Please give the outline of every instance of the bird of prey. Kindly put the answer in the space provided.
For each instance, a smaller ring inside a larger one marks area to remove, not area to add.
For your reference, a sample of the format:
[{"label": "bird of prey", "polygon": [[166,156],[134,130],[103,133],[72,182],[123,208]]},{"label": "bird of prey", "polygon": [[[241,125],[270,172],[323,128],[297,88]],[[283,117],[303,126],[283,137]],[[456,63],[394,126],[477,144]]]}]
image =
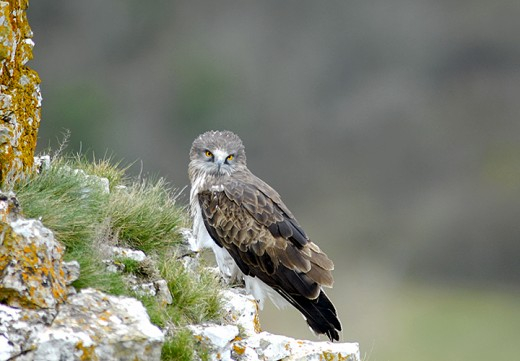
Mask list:
[{"label": "bird of prey", "polygon": [[333,263],[319,247],[309,239],[295,218],[272,187],[257,177],[247,168],[245,151],[241,138],[229,131],[208,131],[195,139],[190,151],[189,175],[191,183],[190,202],[196,248],[213,248],[221,274],[228,280],[244,280],[248,292],[253,294],[261,309],[266,295],[280,308],[289,303],[300,311],[313,331],[318,334],[326,334],[331,341],[338,341],[341,325],[334,306],[321,287],[332,287],[333,279],[331,272],[334,267]]}]

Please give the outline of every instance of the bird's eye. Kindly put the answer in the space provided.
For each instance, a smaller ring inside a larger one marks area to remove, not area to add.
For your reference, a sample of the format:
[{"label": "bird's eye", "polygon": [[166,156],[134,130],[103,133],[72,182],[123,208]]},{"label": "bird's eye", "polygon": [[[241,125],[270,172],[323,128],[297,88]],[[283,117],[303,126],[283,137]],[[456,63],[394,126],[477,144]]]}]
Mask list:
[{"label": "bird's eye", "polygon": [[208,157],[208,158],[213,156],[212,152],[208,150],[205,151],[205,156]]},{"label": "bird's eye", "polygon": [[233,154],[229,154],[231,155],[228,155],[227,159],[228,161],[232,161],[234,159],[234,155]]}]

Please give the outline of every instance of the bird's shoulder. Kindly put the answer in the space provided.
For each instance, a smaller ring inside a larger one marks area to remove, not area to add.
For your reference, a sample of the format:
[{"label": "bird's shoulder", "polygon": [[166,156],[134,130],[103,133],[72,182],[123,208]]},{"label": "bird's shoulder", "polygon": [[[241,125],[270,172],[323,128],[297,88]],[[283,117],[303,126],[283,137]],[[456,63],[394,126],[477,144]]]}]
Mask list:
[{"label": "bird's shoulder", "polygon": [[265,182],[253,174],[247,171],[234,174],[234,176],[223,179],[219,182],[209,186],[206,191],[199,193],[199,198],[202,208],[206,210],[206,218],[211,218],[217,209],[229,215],[244,217],[250,217],[257,224],[267,228],[274,237],[288,240],[301,247],[308,243],[308,238],[300,225],[274,189]]}]

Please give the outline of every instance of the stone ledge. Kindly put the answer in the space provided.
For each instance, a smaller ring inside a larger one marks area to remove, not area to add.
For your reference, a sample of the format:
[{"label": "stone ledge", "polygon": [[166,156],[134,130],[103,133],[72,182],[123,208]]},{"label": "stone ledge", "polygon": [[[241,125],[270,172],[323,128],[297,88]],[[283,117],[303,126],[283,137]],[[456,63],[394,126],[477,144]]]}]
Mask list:
[{"label": "stone ledge", "polygon": [[224,320],[230,324],[222,325],[210,324],[188,326],[197,341],[209,354],[210,360],[229,361],[290,360],[331,361],[361,361],[360,352],[358,343],[347,343],[315,342],[304,340],[299,340],[284,336],[276,335],[266,332],[260,332],[258,320],[258,309],[252,296],[243,294],[243,290],[237,289],[223,291],[224,307],[227,312]]},{"label": "stone ledge", "polygon": [[111,296],[92,289],[86,289],[70,297],[66,303],[60,306],[58,311],[54,309],[40,310],[19,309],[0,305],[0,360],[7,360],[15,358],[19,360],[63,361],[74,360],[134,361],[139,360],[160,360],[161,352],[164,336],[160,329],[151,323],[144,307],[138,300],[132,298]]}]

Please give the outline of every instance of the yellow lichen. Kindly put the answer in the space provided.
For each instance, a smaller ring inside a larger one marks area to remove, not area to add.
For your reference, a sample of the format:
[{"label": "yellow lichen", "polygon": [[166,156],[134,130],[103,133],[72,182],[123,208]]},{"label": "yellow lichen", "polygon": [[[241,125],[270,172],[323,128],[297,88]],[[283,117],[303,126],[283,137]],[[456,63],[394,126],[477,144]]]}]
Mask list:
[{"label": "yellow lichen", "polygon": [[342,356],[341,353],[335,353],[324,351],[320,356],[320,360],[329,361],[335,361],[333,360],[342,361],[347,361],[349,358],[349,356]]},{"label": "yellow lichen", "polygon": [[255,301],[256,314],[255,312],[254,321],[254,329],[256,333],[258,333],[262,332],[261,326],[259,318],[259,312],[258,305]]},{"label": "yellow lichen", "polygon": [[[29,240],[24,240],[22,236],[13,231],[9,224],[0,222],[0,255],[0,273],[2,273],[6,267],[13,267],[13,271],[22,283],[22,287],[16,292],[9,288],[4,288],[0,287],[0,300],[7,300],[8,304],[16,306],[22,306],[30,308],[45,308],[54,306],[54,303],[60,303],[66,300],[67,292],[66,285],[64,277],[60,277],[62,268],[60,259],[63,254],[63,250],[60,246],[56,250],[58,257],[56,258],[50,255],[45,255],[47,250],[42,246]],[[15,263],[10,262],[13,259],[17,259]]]},{"label": "yellow lichen", "polygon": [[241,345],[234,344],[233,346],[233,350],[234,350],[236,354],[241,355],[245,353],[246,348],[243,346],[239,346]]},{"label": "yellow lichen", "polygon": [[0,183],[9,186],[26,172],[32,170],[38,130],[41,116],[41,98],[39,85],[40,81],[37,73],[26,66],[26,62],[32,58],[32,32],[28,23],[25,10],[28,5],[28,0],[12,0],[8,2],[0,2],[0,31],[0,85],[2,89],[0,96]]},{"label": "yellow lichen", "polygon": [[84,346],[83,341],[80,341],[76,344],[75,348],[83,353],[79,356],[81,361],[96,361],[100,358],[96,355],[95,351],[95,347],[94,345],[88,346]]}]

